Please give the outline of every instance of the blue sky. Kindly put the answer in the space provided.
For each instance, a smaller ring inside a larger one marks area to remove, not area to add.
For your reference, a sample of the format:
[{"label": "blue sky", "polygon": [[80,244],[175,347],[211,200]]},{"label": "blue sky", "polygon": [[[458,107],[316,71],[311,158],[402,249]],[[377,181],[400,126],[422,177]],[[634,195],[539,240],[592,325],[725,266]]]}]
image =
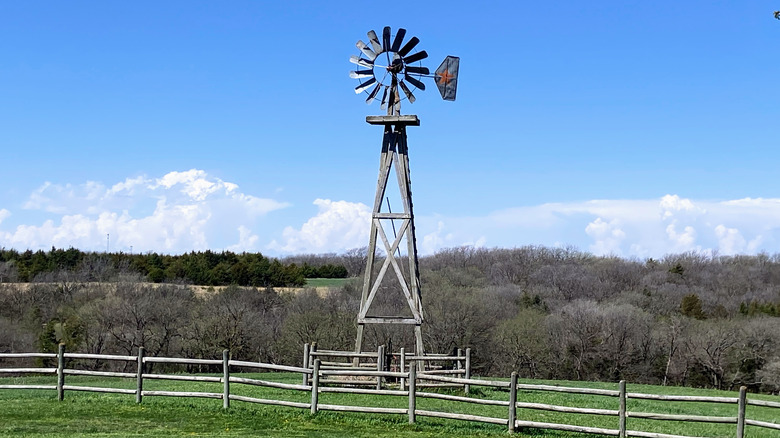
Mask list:
[{"label": "blue sky", "polygon": [[780,22],[772,17],[780,1],[604,1],[596,2],[457,2],[387,3],[325,2],[0,2],[0,142],[4,166],[0,176],[0,246],[27,249],[74,246],[86,250],[105,250],[107,233],[112,251],[177,253],[205,249],[261,252],[272,255],[308,252],[338,252],[366,245],[381,142],[381,128],[365,124],[365,116],[382,112],[354,94],[348,57],[359,53],[354,43],[372,29],[405,27],[431,56],[424,64],[434,70],[447,54],[462,58],[457,102],[442,102],[431,81],[412,106],[404,102],[402,113],[419,115],[422,125],[408,130],[419,248],[425,255],[450,246],[572,245],[595,253],[644,258],[684,251],[709,251],[723,254],[780,252],[780,184],[777,173],[780,108]]}]

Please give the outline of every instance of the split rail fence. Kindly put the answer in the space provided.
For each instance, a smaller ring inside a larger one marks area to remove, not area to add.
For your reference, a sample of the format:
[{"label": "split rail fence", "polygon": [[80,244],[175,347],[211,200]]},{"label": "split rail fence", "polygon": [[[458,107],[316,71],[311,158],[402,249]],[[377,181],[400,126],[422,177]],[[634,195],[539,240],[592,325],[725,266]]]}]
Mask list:
[{"label": "split rail fence", "polygon": [[[645,394],[626,392],[626,381],[619,382],[618,390],[594,389],[518,383],[516,372],[512,374],[509,381],[496,381],[418,372],[418,367],[410,365],[423,360],[465,361],[467,356],[439,356],[435,358],[400,355],[409,369],[394,371],[382,370],[382,350],[375,353],[355,353],[309,350],[304,360],[304,367],[287,366],[230,359],[229,351],[224,350],[222,360],[157,357],[145,356],[141,347],[136,356],[69,353],[61,345],[58,353],[0,353],[0,360],[36,358],[58,362],[56,368],[36,367],[0,368],[0,376],[39,374],[56,376],[56,385],[1,384],[0,390],[56,390],[57,400],[63,400],[66,391],[83,391],[134,395],[137,403],[141,403],[144,397],[164,396],[175,397],[194,397],[222,399],[223,408],[228,409],[231,401],[238,401],[307,409],[313,414],[319,411],[333,411],[406,415],[411,424],[419,417],[433,417],[504,425],[511,433],[521,428],[550,429],[622,437],[671,438],[685,438],[689,437],[628,429],[627,424],[629,418],[657,420],[734,424],[736,438],[744,438],[746,426],[780,430],[780,424],[750,419],[746,414],[748,405],[780,409],[780,402],[748,398],[745,387],[740,389],[738,397],[719,397]],[[685,415],[627,411],[626,404],[628,399],[729,404],[736,406],[736,416]],[[569,394],[592,395],[617,398],[616,409],[596,409],[517,401],[518,391],[550,391]],[[617,417],[615,429],[521,420],[517,418],[517,409],[528,409],[576,414]],[[328,392],[408,397],[408,408],[371,407],[325,404],[319,402],[319,394]],[[505,407],[506,416],[495,417],[416,409],[419,398],[439,399],[466,404]],[[260,386],[310,393],[310,401],[302,402],[248,397],[231,393],[231,384]],[[149,391],[144,389],[144,381],[165,380],[222,383],[222,392]],[[155,374],[145,372],[148,364],[175,364],[222,367],[222,377],[187,374]],[[301,373],[303,384],[293,384],[254,379],[231,375],[231,367],[269,371]],[[66,359],[80,359],[134,363],[136,372],[97,371],[66,368]],[[136,389],[67,385],[66,375],[135,379]],[[340,365],[324,365],[319,357],[340,357],[348,359],[375,358],[377,369],[368,369],[368,365],[350,368]],[[486,399],[468,396],[469,387],[481,387],[508,391],[506,400]],[[425,392],[421,386],[426,382],[463,386],[466,396],[437,392]],[[375,388],[351,387],[355,378],[374,379]],[[387,384],[391,380],[402,382],[397,385]],[[325,386],[336,383],[342,386]]]}]

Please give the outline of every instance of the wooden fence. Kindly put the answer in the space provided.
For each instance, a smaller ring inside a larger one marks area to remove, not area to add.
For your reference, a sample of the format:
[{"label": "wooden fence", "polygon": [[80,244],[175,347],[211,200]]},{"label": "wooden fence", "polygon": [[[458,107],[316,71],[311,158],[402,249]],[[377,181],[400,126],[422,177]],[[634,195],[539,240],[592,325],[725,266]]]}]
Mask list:
[{"label": "wooden fence", "polygon": [[[748,399],[745,387],[740,389],[738,397],[713,397],[627,393],[625,380],[620,382],[617,390],[595,389],[517,383],[517,373],[513,373],[508,381],[496,381],[418,372],[418,366],[409,366],[407,371],[390,371],[364,368],[326,367],[318,357],[333,357],[333,353],[308,351],[312,366],[299,367],[233,360],[225,349],[222,359],[203,359],[147,357],[141,347],[136,356],[67,353],[61,345],[58,353],[0,353],[0,360],[34,358],[56,360],[57,368],[35,367],[0,368],[0,375],[50,374],[56,376],[56,385],[0,385],[0,389],[29,390],[55,390],[58,400],[63,400],[66,391],[85,391],[134,395],[137,403],[150,396],[193,397],[221,399],[224,409],[229,408],[231,400],[306,409],[314,414],[320,410],[350,412],[393,414],[408,416],[409,423],[414,423],[417,417],[433,417],[504,425],[511,433],[520,428],[551,429],[622,437],[673,438],[690,438],[681,436],[627,429],[628,418],[659,420],[734,424],[736,438],[744,438],[746,426],[780,430],[780,424],[747,418],[746,412],[749,405],[780,409],[780,402]],[[735,415],[726,417],[627,411],[626,399],[715,403],[735,405]],[[616,409],[600,409],[564,406],[518,401],[518,391],[552,391],[562,393],[617,398]],[[612,429],[521,420],[517,418],[517,409],[528,409],[578,414],[616,417],[616,428]],[[408,408],[371,407],[324,404],[319,402],[319,394],[326,392],[408,397]],[[506,407],[506,416],[492,417],[417,409],[418,398],[440,399],[459,403]],[[508,391],[506,400],[485,399],[438,392],[427,392],[420,390],[421,382],[432,382],[469,387],[476,386]],[[231,384],[261,386],[310,393],[310,401],[302,402],[248,397],[231,393]],[[223,392],[144,391],[144,382],[151,379],[222,383]],[[154,374],[145,372],[146,366],[153,363],[219,366],[222,370],[222,377],[187,374]],[[254,379],[231,375],[231,366],[259,370],[301,373],[303,384],[293,384]],[[68,385],[65,377],[70,375],[136,379],[136,389],[126,389]],[[116,372],[83,370],[66,368],[66,359],[86,359],[104,361],[122,361],[135,365],[135,372]],[[346,376],[375,379],[376,388],[362,388],[346,386],[323,386],[328,381],[346,383],[333,378]],[[390,379],[403,379],[404,383],[397,385],[382,384]],[[438,356],[442,360],[459,360],[467,356]],[[422,359],[411,355],[410,362]],[[366,356],[381,358],[380,350],[376,356]]]}]

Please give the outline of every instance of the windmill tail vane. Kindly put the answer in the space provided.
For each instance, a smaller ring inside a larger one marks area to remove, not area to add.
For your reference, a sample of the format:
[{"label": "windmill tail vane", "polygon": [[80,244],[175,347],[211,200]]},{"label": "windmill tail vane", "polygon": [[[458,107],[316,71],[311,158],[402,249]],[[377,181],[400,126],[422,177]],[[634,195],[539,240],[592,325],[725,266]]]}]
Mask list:
[{"label": "windmill tail vane", "polygon": [[372,30],[367,33],[368,43],[361,40],[357,41],[356,46],[360,51],[360,55],[350,57],[350,62],[364,68],[351,71],[349,77],[360,80],[360,84],[354,88],[357,94],[367,93],[366,103],[370,104],[373,100],[379,100],[382,109],[386,109],[388,115],[400,115],[400,102],[405,99],[412,103],[416,100],[414,91],[425,91],[424,78],[433,78],[443,100],[455,101],[460,58],[448,55],[432,76],[428,68],[421,65],[421,61],[429,57],[425,50],[411,53],[419,43],[418,37],[412,37],[404,44],[406,30],[400,27],[394,36],[389,26],[383,28],[382,39]]}]

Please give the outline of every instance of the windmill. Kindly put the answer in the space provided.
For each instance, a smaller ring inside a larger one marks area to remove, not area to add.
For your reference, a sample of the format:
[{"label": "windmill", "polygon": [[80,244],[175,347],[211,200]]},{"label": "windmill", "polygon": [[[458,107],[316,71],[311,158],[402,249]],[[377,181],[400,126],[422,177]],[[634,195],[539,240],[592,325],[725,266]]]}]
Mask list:
[{"label": "windmill", "polygon": [[[366,117],[367,123],[384,127],[379,173],[373,208],[367,260],[362,291],[360,308],[357,319],[358,326],[355,351],[361,353],[365,324],[401,324],[414,326],[416,356],[424,355],[421,328],[424,318],[422,306],[411,188],[406,127],[420,125],[417,115],[400,115],[401,101],[415,102],[415,90],[425,91],[424,79],[433,78],[444,100],[455,101],[460,58],[447,56],[433,75],[420,62],[429,56],[424,50],[412,53],[420,41],[417,37],[412,37],[404,44],[406,30],[400,27],[394,36],[390,27],[384,27],[381,40],[373,29],[367,33],[368,44],[360,40],[355,44],[362,54],[350,57],[350,62],[364,68],[350,72],[350,76],[360,81],[354,92],[367,94],[366,104],[378,100],[387,115]],[[408,308],[403,315],[382,314],[372,307],[381,293],[383,281],[395,278]],[[383,211],[383,201],[393,169],[395,171],[403,212],[392,213],[389,206]],[[374,272],[378,244],[382,245],[385,255],[384,261],[378,272]],[[392,237],[388,235],[386,225],[392,225]],[[402,257],[401,246],[405,239],[405,253]]]}]

